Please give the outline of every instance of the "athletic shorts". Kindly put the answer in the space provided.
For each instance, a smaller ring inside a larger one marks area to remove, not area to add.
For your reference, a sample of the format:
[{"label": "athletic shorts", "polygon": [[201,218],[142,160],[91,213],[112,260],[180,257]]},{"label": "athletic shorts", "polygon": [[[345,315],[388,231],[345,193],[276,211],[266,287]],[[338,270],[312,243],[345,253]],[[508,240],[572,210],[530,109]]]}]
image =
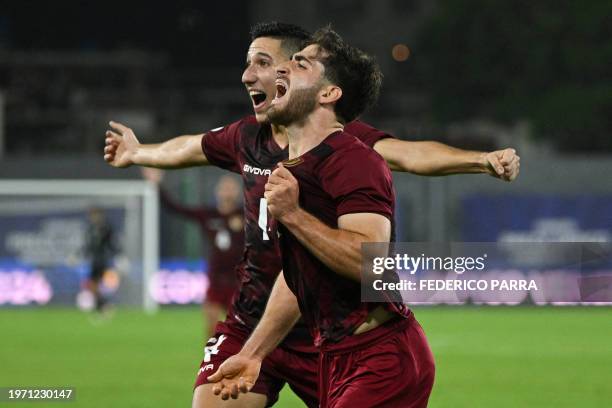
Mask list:
[{"label": "athletic shorts", "polygon": [[337,343],[321,345],[319,384],[321,408],[417,408],[426,407],[434,382],[434,361],[424,333],[418,322],[412,316],[408,318],[395,319],[365,333],[348,337]]},{"label": "athletic shorts", "polygon": [[[301,400],[309,407],[318,407],[318,379],[319,357],[318,349],[313,346],[311,351],[296,351],[280,346],[275,349],[269,356],[264,359],[259,376],[251,392],[267,395],[267,406],[272,406],[278,399],[279,393],[286,382]],[[199,369],[194,388],[200,385],[208,383],[207,377],[213,374],[226,359],[238,353],[250,335],[246,329],[233,324],[218,323],[213,337],[209,339],[204,350],[204,357]]]}]

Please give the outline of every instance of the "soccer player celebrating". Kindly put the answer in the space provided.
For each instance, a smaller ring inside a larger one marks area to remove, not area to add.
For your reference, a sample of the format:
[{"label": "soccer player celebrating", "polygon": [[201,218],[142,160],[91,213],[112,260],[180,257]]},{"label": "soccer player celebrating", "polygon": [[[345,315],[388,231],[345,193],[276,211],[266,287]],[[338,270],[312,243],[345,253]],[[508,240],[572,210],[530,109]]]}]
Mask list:
[{"label": "soccer player celebrating", "polygon": [[207,275],[209,283],[202,309],[207,326],[206,339],[214,336],[215,332],[214,326],[219,319],[231,306],[231,301],[238,285],[238,281],[235,271],[235,266],[241,261],[244,245],[244,217],[240,201],[241,188],[234,176],[226,175],[221,177],[215,187],[215,195],[216,201],[214,206],[200,206],[196,207],[186,206],[176,201],[163,187],[159,187],[163,177],[163,171],[153,168],[142,168],[143,177],[158,186],[162,204],[165,208],[198,224],[203,237],[207,237],[209,244],[209,258]]},{"label": "soccer player celebrating", "polygon": [[[135,165],[163,168],[178,168],[210,164],[241,174],[244,186],[245,240],[245,255],[238,269],[241,284],[225,321],[218,323],[215,336],[208,341],[196,383],[193,403],[194,407],[222,406],[227,407],[261,407],[273,405],[286,381],[295,393],[309,406],[318,407],[318,349],[313,346],[313,340],[303,322],[299,322],[279,346],[263,362],[261,372],[250,393],[242,396],[240,401],[222,401],[215,397],[207,378],[226,359],[238,352],[262,316],[276,278],[282,269],[276,225],[269,217],[263,188],[278,163],[288,158],[288,138],[285,126],[269,124],[267,113],[276,95],[276,65],[288,61],[291,55],[299,51],[311,35],[299,27],[287,24],[270,23],[256,25],[252,31],[252,41],[247,53],[247,65],[241,78],[251,98],[255,114],[204,134],[179,136],[160,144],[141,145],[131,129],[119,123],[111,122],[111,129],[106,134],[105,159],[111,166],[120,167]],[[417,174],[438,175],[457,173],[485,173],[511,182],[519,173],[519,159],[512,148],[488,153],[464,151],[434,142],[411,142],[398,140],[357,120],[346,124],[344,130],[356,137],[382,155],[390,168]]]},{"label": "soccer player celebrating", "polygon": [[[323,29],[314,34],[311,44],[277,69],[277,95],[267,113],[271,123],[286,126],[289,139],[289,159],[280,165],[269,178],[265,195],[271,215],[279,222],[283,272],[279,275],[276,291],[270,298],[263,318],[237,358],[229,358],[209,380],[220,381],[217,391],[225,398],[237,396],[238,388],[247,389],[255,383],[255,375],[265,355],[272,351],[302,314],[321,352],[319,363],[319,389],[320,407],[425,407],[433,384],[434,363],[422,329],[402,302],[367,303],[360,300],[361,244],[365,242],[388,242],[391,237],[394,197],[391,174],[383,159],[371,149],[343,130],[344,125],[374,103],[378,95],[382,76],[373,60],[358,50],[347,45],[331,29]],[[287,288],[297,297],[292,299]]]}]

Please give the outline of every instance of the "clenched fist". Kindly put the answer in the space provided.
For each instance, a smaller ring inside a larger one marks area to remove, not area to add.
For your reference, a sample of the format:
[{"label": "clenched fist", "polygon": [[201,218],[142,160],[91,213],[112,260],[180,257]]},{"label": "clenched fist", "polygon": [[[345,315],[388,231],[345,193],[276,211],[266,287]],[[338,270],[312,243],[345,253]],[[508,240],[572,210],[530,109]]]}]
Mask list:
[{"label": "clenched fist", "polygon": [[284,167],[280,162],[278,168],[275,169],[269,177],[265,187],[264,197],[267,201],[269,213],[281,223],[284,218],[299,208],[299,188],[297,180],[288,169]]},{"label": "clenched fist", "polygon": [[518,176],[520,169],[520,158],[516,153],[515,149],[511,148],[507,148],[505,149],[491,152],[486,154],[485,157],[488,174],[492,176],[509,182],[514,180]]}]

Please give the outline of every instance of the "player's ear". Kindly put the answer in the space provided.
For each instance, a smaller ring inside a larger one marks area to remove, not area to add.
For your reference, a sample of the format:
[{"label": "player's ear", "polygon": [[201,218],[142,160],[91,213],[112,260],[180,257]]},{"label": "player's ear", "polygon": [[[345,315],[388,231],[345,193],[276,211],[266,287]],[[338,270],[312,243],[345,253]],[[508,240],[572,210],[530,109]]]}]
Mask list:
[{"label": "player's ear", "polygon": [[341,97],[342,95],[342,89],[336,85],[331,84],[324,86],[321,90],[319,94],[319,102],[322,104],[336,103]]}]

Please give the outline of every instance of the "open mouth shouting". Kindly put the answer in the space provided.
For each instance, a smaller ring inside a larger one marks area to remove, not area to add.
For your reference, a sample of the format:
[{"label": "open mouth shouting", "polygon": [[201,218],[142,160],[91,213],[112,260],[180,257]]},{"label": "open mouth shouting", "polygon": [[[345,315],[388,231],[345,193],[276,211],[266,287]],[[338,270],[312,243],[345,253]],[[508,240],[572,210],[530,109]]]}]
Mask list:
[{"label": "open mouth shouting", "polygon": [[266,93],[262,91],[258,90],[251,90],[250,89],[249,94],[252,100],[254,110],[257,111],[262,110],[260,109],[264,107],[267,97]]},{"label": "open mouth shouting", "polygon": [[276,89],[276,94],[273,103],[277,101],[283,97],[287,92],[289,85],[286,79],[282,78],[280,78],[275,81]]}]

